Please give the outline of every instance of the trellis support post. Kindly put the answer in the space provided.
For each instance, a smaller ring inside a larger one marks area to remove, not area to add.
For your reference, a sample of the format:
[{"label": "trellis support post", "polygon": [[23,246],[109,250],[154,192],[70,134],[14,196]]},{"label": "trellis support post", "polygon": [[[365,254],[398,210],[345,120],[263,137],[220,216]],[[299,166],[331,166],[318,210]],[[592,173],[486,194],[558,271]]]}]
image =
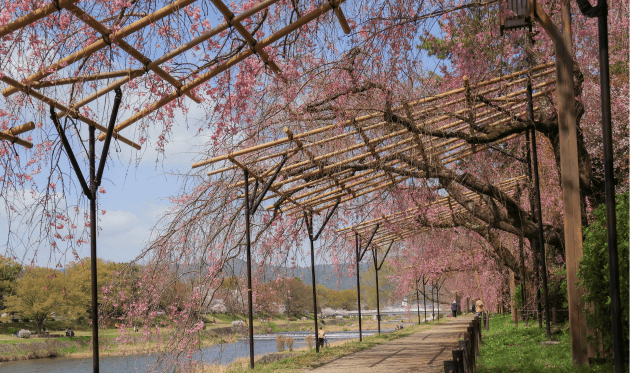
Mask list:
[{"label": "trellis support post", "polygon": [[[541,207],[540,186],[538,164],[537,153],[537,149],[535,129],[531,129],[531,134],[533,173],[535,186],[536,212],[536,219],[538,223],[538,240],[540,256],[540,262],[542,275],[543,289],[543,293],[546,333],[547,341],[551,341],[550,322],[548,291],[548,287],[544,241],[542,214]],[[528,108],[530,120],[534,121],[533,114],[533,109],[532,88],[531,81],[528,81],[527,88]]]},{"label": "trellis support post", "polygon": [[313,221],[312,212],[304,212],[304,220],[307,227],[307,230],[310,243],[311,269],[312,280],[313,296],[313,304],[314,308],[313,312],[314,316],[315,336],[316,350],[318,354],[320,347],[318,331],[317,306],[316,279],[315,271],[314,250],[314,243],[319,237],[341,201],[339,198],[336,203],[328,213],[324,221],[317,234],[313,236]]},{"label": "trellis support post", "polygon": [[118,111],[122,97],[122,91],[118,88],[114,91],[116,93],[110,117],[110,121],[101,155],[98,172],[96,168],[95,155],[95,147],[96,139],[94,126],[89,126],[89,147],[88,151],[89,171],[89,186],[81,171],[73,151],[55,112],[54,106],[50,106],[50,116],[60,137],[61,141],[85,195],[90,200],[90,229],[91,259],[90,257],[91,293],[92,341],[92,347],[93,351],[92,356],[93,372],[98,373],[100,369],[99,356],[98,303],[97,262],[97,216],[96,211],[98,186],[100,186],[103,172],[107,157],[110,143]]},{"label": "trellis support post", "polygon": [[250,218],[249,175],[248,171],[244,169],[244,176],[245,184],[244,188],[245,192],[244,198],[245,216],[246,256],[247,256],[247,281],[248,303],[248,326],[250,357],[250,368],[254,370],[254,347],[253,324],[253,296],[252,291],[251,268],[251,247],[250,224]]}]

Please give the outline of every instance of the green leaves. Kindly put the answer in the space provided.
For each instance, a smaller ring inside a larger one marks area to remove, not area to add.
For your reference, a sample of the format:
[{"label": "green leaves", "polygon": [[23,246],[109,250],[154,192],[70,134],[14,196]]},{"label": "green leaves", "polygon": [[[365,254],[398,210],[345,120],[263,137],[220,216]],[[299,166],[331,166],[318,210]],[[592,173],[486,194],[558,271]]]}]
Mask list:
[{"label": "green leaves", "polygon": [[[612,346],[612,326],[610,304],[610,277],[608,255],[606,215],[605,205],[601,205],[593,213],[595,220],[584,231],[585,238],[583,248],[584,254],[578,274],[580,285],[586,289],[587,293],[581,299],[593,308],[585,307],[585,313],[588,324],[593,328],[601,331],[604,350],[610,350]],[[622,314],[622,326],[623,334],[626,346],[628,342],[629,314],[628,309],[628,290],[629,286],[628,265],[629,252],[628,247],[629,216],[628,211],[629,193],[617,194],[617,229],[618,249]]]}]

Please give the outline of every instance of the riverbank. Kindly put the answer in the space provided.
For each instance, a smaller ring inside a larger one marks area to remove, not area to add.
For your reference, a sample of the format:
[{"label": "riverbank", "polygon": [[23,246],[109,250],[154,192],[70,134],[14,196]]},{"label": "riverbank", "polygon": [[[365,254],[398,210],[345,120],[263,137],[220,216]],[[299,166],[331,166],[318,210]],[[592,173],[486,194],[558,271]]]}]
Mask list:
[{"label": "riverbank", "polygon": [[[13,337],[9,334],[0,334],[0,362],[4,362],[57,357],[78,358],[88,358],[92,357],[91,340],[91,330],[75,330],[75,337],[38,338],[20,339]],[[101,350],[99,356],[125,356],[135,354],[142,354],[163,352],[165,348],[164,340],[169,337],[163,333],[161,338],[162,344],[158,343],[157,337],[153,334],[148,342],[142,332],[130,334],[131,342],[122,344],[116,341],[120,331],[111,327],[99,332]],[[206,327],[200,334],[202,348],[234,342],[247,336],[247,327],[235,327],[227,320],[218,320],[218,323],[206,323]],[[288,332],[314,332],[313,320],[288,321],[284,319],[275,319],[262,323],[256,320],[254,327],[256,334],[262,334]],[[354,318],[344,319],[326,319],[325,324],[319,323],[327,332],[341,332],[358,331],[358,319]],[[364,330],[377,329],[377,321],[364,319],[362,323]],[[31,325],[27,323],[14,323],[12,324],[1,324],[8,332],[7,325],[13,329],[20,328],[28,329]],[[393,321],[400,322],[400,318],[393,319],[389,323],[386,319],[382,323],[383,329],[393,328]],[[408,325],[411,319],[405,321]],[[60,334],[64,332],[50,332]],[[47,326],[52,329],[53,325]]]}]

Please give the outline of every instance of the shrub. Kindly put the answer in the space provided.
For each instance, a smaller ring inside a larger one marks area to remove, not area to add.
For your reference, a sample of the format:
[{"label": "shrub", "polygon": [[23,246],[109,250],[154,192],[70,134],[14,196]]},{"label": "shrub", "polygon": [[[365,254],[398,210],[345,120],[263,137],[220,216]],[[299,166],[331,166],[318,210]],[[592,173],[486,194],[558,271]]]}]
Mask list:
[{"label": "shrub", "polygon": [[280,352],[285,350],[285,346],[286,338],[282,335],[278,335],[276,339],[276,347],[279,352]]},{"label": "shrub", "polygon": [[309,335],[305,337],[305,340],[307,344],[309,349],[312,349],[314,345],[314,337],[313,335]]},{"label": "shrub", "polygon": [[286,343],[287,348],[289,351],[293,351],[294,338],[290,337],[288,339],[287,337],[285,341]]},{"label": "shrub", "polygon": [[[601,205],[593,212],[595,219],[592,224],[585,228],[585,238],[583,248],[584,256],[582,260],[578,274],[580,284],[588,291],[581,299],[592,306],[592,310],[585,306],[586,320],[590,326],[601,331],[604,350],[608,351],[612,349],[612,327],[610,289],[610,274],[609,270],[605,205]],[[629,215],[628,211],[629,195],[627,192],[617,195],[617,224],[619,268],[619,281],[621,301],[622,323],[618,328],[623,331],[624,346],[628,346],[629,340],[629,311],[628,302],[629,274],[628,262],[629,252],[628,248],[629,238]],[[628,355],[624,353],[624,359],[628,359]]]}]

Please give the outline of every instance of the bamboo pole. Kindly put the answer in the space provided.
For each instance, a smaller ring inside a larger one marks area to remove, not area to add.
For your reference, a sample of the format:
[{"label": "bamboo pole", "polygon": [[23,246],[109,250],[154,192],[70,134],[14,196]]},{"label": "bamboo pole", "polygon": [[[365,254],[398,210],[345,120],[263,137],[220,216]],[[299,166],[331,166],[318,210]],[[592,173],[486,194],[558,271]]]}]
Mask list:
[{"label": "bamboo pole", "polygon": [[38,81],[31,84],[32,88],[39,89],[47,87],[71,84],[78,83],[122,77],[137,73],[144,73],[144,70],[140,69],[128,69],[124,70],[88,75],[77,76],[48,81]]},{"label": "bamboo pole", "polygon": [[[91,55],[109,45],[104,39],[100,39],[90,45],[62,59],[57,62],[42,69],[26,78],[26,84],[30,84],[52,74],[77,61]],[[121,39],[175,12],[196,1],[197,0],[177,0],[172,3],[142,18],[123,28],[110,36],[115,39]],[[2,90],[2,94],[7,97],[17,92],[18,88],[14,87],[10,87]]]},{"label": "bamboo pole", "polygon": [[0,132],[0,139],[8,141],[14,144],[17,144],[25,147],[30,149],[34,146],[31,142],[18,138],[18,137],[5,132]]},{"label": "bamboo pole", "polygon": [[[62,111],[71,113],[73,118],[75,118],[105,133],[107,132],[107,128],[90,119],[83,116],[74,109],[69,108],[52,99],[47,97],[40,93],[32,90],[27,86],[5,75],[0,78],[4,82],[45,103],[53,106],[57,109]],[[131,146],[139,150],[142,147],[132,141],[113,133],[113,138],[115,138],[126,144]]]},{"label": "bamboo pole", "polygon": [[17,126],[11,128],[5,131],[2,131],[8,134],[14,136],[33,130],[35,127],[35,123],[31,121],[24,124]]},{"label": "bamboo pole", "polygon": [[7,35],[41,19],[79,1],[80,0],[59,0],[57,1],[52,1],[48,4],[29,13],[19,18],[0,27],[0,39]]}]

